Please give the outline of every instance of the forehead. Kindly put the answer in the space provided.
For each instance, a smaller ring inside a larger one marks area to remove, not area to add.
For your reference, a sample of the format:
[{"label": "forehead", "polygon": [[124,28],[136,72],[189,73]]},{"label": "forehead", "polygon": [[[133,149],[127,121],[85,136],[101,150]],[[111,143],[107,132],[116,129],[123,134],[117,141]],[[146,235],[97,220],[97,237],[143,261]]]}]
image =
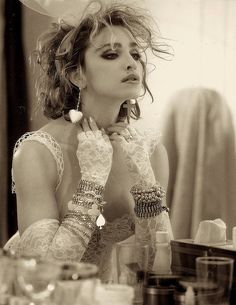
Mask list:
[{"label": "forehead", "polygon": [[132,34],[129,30],[124,27],[120,26],[112,26],[108,27],[105,27],[93,38],[91,43],[89,47],[97,49],[107,44],[111,44],[112,45],[116,43],[118,43],[122,45],[125,45],[136,44],[136,41]]}]

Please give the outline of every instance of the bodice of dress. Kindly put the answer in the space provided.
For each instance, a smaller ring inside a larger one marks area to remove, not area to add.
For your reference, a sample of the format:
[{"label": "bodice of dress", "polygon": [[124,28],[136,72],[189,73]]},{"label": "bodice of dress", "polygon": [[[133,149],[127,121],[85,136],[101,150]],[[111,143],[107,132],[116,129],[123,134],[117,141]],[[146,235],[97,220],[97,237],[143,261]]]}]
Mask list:
[{"label": "bodice of dress", "polygon": [[[38,130],[39,131],[33,132],[29,132],[25,133],[22,137],[20,137],[16,143],[14,148],[13,155],[15,154],[22,144],[23,143],[27,141],[36,141],[46,146],[47,148],[51,153],[56,163],[57,168],[58,176],[56,187],[56,191],[58,189],[62,180],[63,173],[64,169],[64,163],[62,150],[60,146],[57,142],[49,133]],[[12,170],[12,172],[12,192],[15,193],[15,187],[14,174]]]},{"label": "bodice of dress", "polygon": [[[81,261],[86,262],[94,263],[99,266],[100,273],[100,277],[103,282],[110,282],[114,281],[114,272],[115,268],[114,255],[112,255],[116,243],[126,239],[135,233],[135,220],[133,214],[125,214],[109,223],[108,220],[102,229],[96,228],[87,246]],[[52,136],[45,132],[39,131],[27,133],[20,138],[17,142],[14,150],[14,154],[19,148],[24,141],[38,141],[47,147],[51,153],[57,165],[58,175],[58,180],[55,192],[58,188],[63,177],[64,163],[62,150],[60,146]],[[159,140],[159,136],[155,134],[148,132],[146,137],[150,155],[152,154]],[[9,241],[5,246],[5,248],[17,249],[20,239],[18,231]],[[13,192],[14,190],[14,175],[13,178]]]},{"label": "bodice of dress", "polygon": [[118,218],[111,222],[106,222],[105,226],[101,230],[97,227],[90,241],[82,259],[83,262],[88,262],[96,264],[99,268],[99,276],[103,282],[110,282],[114,281],[115,275],[114,276],[115,269],[114,267],[116,263],[113,260],[112,252],[114,251],[114,247],[116,243],[126,239],[134,234],[135,227],[134,218],[131,214],[126,214],[119,218]]}]

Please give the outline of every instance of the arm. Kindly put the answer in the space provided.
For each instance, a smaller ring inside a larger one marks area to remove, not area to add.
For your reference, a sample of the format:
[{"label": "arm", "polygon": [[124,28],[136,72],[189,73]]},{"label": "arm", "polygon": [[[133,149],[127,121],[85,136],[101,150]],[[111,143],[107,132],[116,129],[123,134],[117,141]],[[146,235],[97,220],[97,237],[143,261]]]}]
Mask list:
[{"label": "arm", "polygon": [[[123,150],[133,186],[131,189],[131,194],[133,195],[135,203],[136,225],[136,240],[140,243],[144,243],[153,244],[155,241],[155,232],[158,230],[166,230],[169,232],[170,238],[173,238],[169,217],[165,203],[165,192],[168,182],[168,175],[169,175],[167,154],[163,146],[158,145],[150,161],[145,139],[132,128],[128,127],[128,129],[132,138],[130,141],[125,140],[125,137],[113,133],[111,137],[114,145],[121,148]],[[147,199],[147,195],[151,193],[152,197],[151,199]],[[160,191],[161,196],[157,195]]]},{"label": "arm", "polygon": [[[19,254],[26,252],[43,257],[51,258],[61,260],[80,260],[82,257],[93,232],[98,214],[91,213],[91,209],[93,204],[97,207],[97,211],[101,207],[102,201],[103,186],[108,176],[112,157],[112,151],[107,141],[104,144],[104,138],[100,132],[98,138],[91,140],[86,137],[79,141],[77,156],[81,166],[82,180],[78,183],[78,187],[71,201],[68,205],[69,210],[64,219],[59,224],[59,218],[57,204],[54,192],[57,175],[55,163],[49,152],[39,144],[25,143],[15,157],[13,162],[14,176],[16,184],[19,229],[21,236],[19,248]],[[83,159],[87,152],[79,153],[80,149],[86,149],[84,142],[91,144],[88,148],[97,151],[101,148],[106,151],[108,165],[103,173],[103,176],[97,175],[96,164],[96,152],[91,163]],[[87,166],[87,178],[91,180],[86,182],[83,177],[83,165],[85,162]],[[81,131],[81,136],[86,134]]]},{"label": "arm", "polygon": [[[136,216],[136,225],[135,229],[136,233],[136,237],[140,242],[144,242],[149,243],[151,241],[155,242],[155,231],[168,231],[171,239],[173,239],[173,235],[168,213],[167,211],[164,211],[159,214],[153,217],[143,218]],[[150,159],[155,178],[155,184],[158,183],[166,191],[168,186],[169,168],[168,159],[167,153],[165,148],[162,144],[158,144],[155,150]],[[163,197],[161,204],[162,206],[166,206],[166,197]]]}]

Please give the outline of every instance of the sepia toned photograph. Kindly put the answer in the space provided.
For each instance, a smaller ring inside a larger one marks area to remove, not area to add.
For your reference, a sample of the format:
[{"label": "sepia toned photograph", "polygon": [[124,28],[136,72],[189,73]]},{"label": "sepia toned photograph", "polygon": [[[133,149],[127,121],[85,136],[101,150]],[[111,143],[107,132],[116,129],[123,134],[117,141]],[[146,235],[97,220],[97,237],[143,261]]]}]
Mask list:
[{"label": "sepia toned photograph", "polygon": [[232,305],[236,304],[236,91],[236,0],[0,0],[0,222],[0,303],[4,305],[163,305]]}]

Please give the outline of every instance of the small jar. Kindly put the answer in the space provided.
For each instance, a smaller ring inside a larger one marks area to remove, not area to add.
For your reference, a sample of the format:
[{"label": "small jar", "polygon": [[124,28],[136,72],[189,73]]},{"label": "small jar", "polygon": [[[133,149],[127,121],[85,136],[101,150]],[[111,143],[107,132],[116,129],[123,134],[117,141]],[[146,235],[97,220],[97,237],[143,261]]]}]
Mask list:
[{"label": "small jar", "polygon": [[174,305],[174,288],[172,287],[154,286],[156,287],[146,286],[144,288],[144,300],[143,305]]}]

